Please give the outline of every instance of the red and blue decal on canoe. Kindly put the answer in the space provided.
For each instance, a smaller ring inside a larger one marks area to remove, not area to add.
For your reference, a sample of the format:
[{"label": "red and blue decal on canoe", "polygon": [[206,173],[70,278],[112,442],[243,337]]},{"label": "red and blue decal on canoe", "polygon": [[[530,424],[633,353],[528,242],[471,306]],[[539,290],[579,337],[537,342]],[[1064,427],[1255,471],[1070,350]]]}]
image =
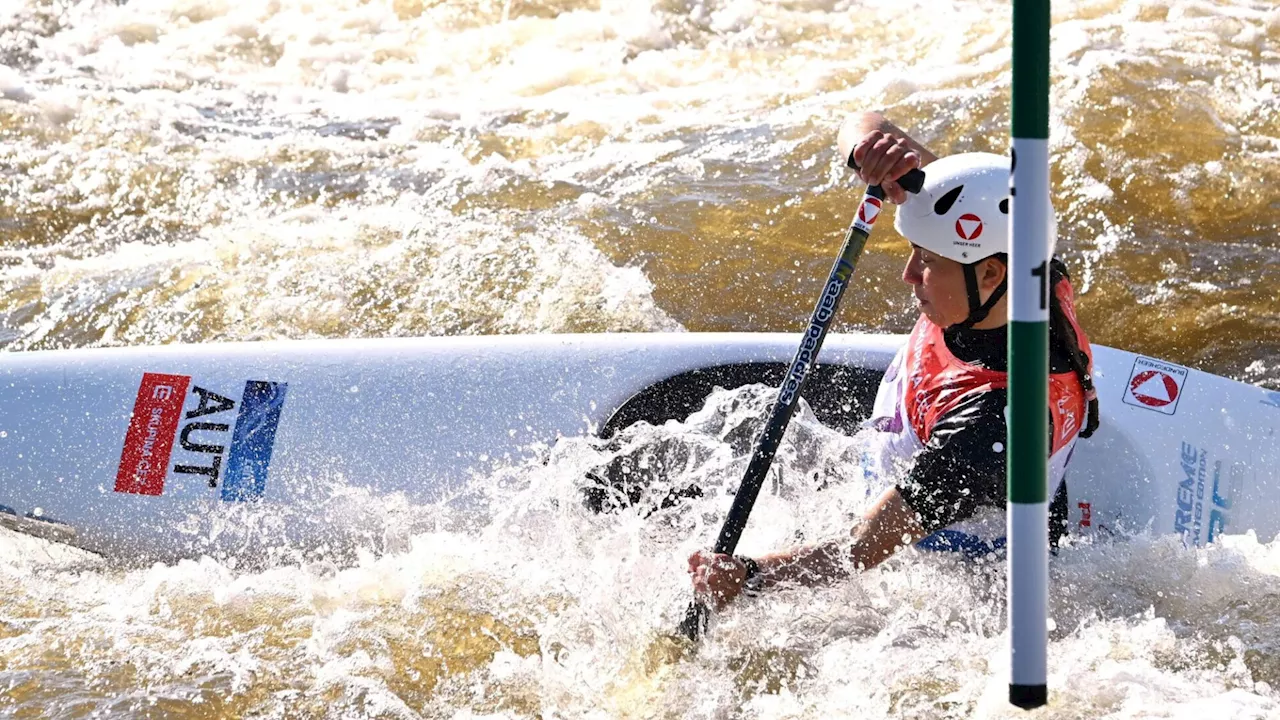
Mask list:
[{"label": "red and blue decal on canoe", "polygon": [[[192,384],[189,376],[145,373],[141,383],[123,448],[115,488],[116,492],[149,495],[162,495],[175,442],[181,453],[171,469],[176,475],[194,475],[203,477],[211,488],[220,488],[221,500],[242,501],[261,497],[264,491],[277,429],[287,391],[287,383],[247,380],[239,403],[217,392]],[[196,401],[186,413],[182,413],[189,386]],[[232,411],[235,416],[234,430],[230,422]]]}]

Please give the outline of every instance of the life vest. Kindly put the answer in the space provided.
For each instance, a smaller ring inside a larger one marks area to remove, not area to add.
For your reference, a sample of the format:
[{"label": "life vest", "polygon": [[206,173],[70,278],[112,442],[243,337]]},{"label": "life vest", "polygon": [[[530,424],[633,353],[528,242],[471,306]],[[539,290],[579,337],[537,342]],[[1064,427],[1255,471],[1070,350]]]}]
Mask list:
[{"label": "life vest", "polygon": [[[869,444],[871,450],[863,458],[864,469],[875,478],[880,491],[904,478],[918,453],[924,449],[938,420],[974,394],[1008,388],[1008,373],[965,363],[952,354],[943,338],[943,330],[922,314],[905,345],[899,350],[880,383],[871,418],[865,425],[873,430]],[[1062,482],[1077,436],[1086,417],[1086,396],[1075,371],[1067,371],[1049,376],[1049,401],[1053,430],[1049,462],[1049,484],[1052,489]],[[1005,532],[1003,508],[981,508],[977,516],[954,524],[934,534],[948,537],[948,546],[973,541],[990,549],[1002,547]],[[1073,290],[1064,278],[1055,284],[1054,291],[1092,370],[1092,351],[1076,317]],[[920,542],[922,546],[931,549],[930,537]]]}]

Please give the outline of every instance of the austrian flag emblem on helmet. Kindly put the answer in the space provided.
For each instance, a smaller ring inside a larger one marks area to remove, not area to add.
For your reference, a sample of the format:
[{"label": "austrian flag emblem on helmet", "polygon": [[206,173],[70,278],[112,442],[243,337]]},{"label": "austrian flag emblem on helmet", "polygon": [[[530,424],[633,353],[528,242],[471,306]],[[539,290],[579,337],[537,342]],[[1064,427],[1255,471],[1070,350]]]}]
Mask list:
[{"label": "austrian flag emblem on helmet", "polygon": [[[992,256],[1009,253],[1010,209],[1010,158],[982,151],[942,157],[928,164],[924,169],[926,176],[920,193],[910,196],[896,212],[895,227],[911,244],[967,266]],[[1051,255],[1057,228],[1051,225],[1046,232]]]},{"label": "austrian flag emblem on helmet", "polygon": [[978,239],[982,234],[984,225],[981,218],[971,213],[966,213],[958,218],[955,224],[955,230],[961,239],[971,241]]}]

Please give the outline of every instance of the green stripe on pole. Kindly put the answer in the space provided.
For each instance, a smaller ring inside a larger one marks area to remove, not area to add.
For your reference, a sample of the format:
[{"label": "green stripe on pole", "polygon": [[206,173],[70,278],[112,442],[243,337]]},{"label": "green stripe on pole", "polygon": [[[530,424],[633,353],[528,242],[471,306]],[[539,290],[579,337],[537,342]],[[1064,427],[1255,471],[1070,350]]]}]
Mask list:
[{"label": "green stripe on pole", "polygon": [[1049,124],[1049,54],[1050,4],[1047,0],[1013,0],[1012,70],[1012,137],[1047,139]]},{"label": "green stripe on pole", "polygon": [[1047,463],[1049,455],[1048,436],[1048,324],[1044,322],[1014,322],[1009,325],[1009,358],[1008,399],[1009,405],[1008,500],[1015,503],[1041,503],[1047,501]]}]

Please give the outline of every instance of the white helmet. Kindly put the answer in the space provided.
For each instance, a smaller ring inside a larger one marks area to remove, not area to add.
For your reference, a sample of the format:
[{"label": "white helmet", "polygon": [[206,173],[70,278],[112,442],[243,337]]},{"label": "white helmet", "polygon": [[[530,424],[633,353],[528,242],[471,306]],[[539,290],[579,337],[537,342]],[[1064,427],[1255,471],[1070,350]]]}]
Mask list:
[{"label": "white helmet", "polygon": [[907,200],[896,212],[895,229],[913,244],[960,263],[969,265],[996,254],[1009,252],[1009,208],[1010,160],[1005,156],[974,152],[943,157],[925,167],[926,178],[921,193],[909,196]]},{"label": "white helmet", "polygon": [[[895,229],[913,244],[963,265],[970,314],[960,326],[971,327],[984,319],[1007,290],[1007,277],[983,303],[980,297],[974,264],[991,256],[1009,252],[1010,162],[1006,157],[989,153],[964,153],[941,158],[925,168],[926,178],[920,193],[909,197],[896,213]],[[1052,224],[1048,229],[1051,255],[1057,228]]]}]

